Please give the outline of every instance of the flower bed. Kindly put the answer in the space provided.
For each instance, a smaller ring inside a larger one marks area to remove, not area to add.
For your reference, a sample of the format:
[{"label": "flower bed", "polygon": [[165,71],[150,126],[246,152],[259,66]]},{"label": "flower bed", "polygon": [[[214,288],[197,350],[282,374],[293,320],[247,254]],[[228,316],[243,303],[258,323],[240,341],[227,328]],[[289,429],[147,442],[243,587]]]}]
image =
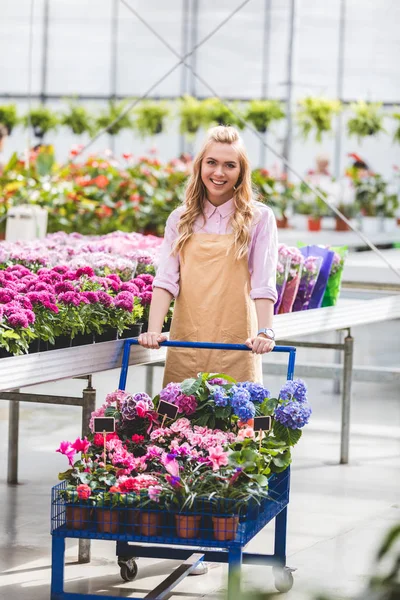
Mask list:
[{"label": "flower bed", "polygon": [[[287,503],[288,487],[285,472],[291,462],[291,449],[300,439],[303,427],[309,420],[311,408],[307,401],[305,384],[299,380],[286,382],[275,399],[263,386],[249,382],[237,382],[225,374],[200,373],[198,378],[170,384],[153,399],[144,393],[132,394],[119,390],[108,395],[105,404],[92,413],[90,427],[93,432],[95,417],[115,417],[114,433],[92,433],[88,438],[62,442],[57,451],[68,457],[69,469],[58,475],[63,484],[55,489],[53,529],[92,530],[101,534],[125,534],[138,537],[177,537],[185,540],[204,539],[227,542],[247,538],[256,526],[265,524],[259,517],[276,514]],[[178,418],[167,422],[157,412],[160,401],[166,398],[178,406]],[[253,417],[270,415],[273,425],[268,432],[255,431]]]}]

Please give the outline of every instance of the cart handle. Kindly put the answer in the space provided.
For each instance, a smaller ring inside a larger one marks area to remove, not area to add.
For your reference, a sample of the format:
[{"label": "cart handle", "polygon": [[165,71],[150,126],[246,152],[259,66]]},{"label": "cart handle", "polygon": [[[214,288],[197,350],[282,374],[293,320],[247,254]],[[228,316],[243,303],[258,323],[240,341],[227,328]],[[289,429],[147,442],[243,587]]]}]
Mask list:
[{"label": "cart handle", "polygon": [[[165,347],[197,348],[202,349],[228,350],[241,351],[252,351],[245,344],[231,344],[204,342],[174,341],[165,341],[160,343],[160,346]],[[131,339],[126,339],[124,343],[124,348],[119,386],[119,390],[125,390],[126,386],[128,368],[129,364],[130,350],[132,345],[139,345],[138,339],[133,338]],[[292,346],[275,346],[272,352],[287,353],[289,354],[287,375],[287,380],[293,380],[296,354],[296,348]]]}]

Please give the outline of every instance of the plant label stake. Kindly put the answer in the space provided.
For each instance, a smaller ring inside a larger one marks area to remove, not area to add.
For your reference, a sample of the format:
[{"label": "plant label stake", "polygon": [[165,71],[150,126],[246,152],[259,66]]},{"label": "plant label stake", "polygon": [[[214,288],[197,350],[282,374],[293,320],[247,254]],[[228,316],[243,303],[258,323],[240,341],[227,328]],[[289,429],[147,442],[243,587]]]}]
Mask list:
[{"label": "plant label stake", "polygon": [[104,467],[106,464],[106,441],[107,433],[113,433],[115,430],[115,421],[114,417],[94,417],[94,433],[103,433],[104,453]]},{"label": "plant label stake", "polygon": [[261,448],[263,436],[263,432],[265,431],[269,431],[271,428],[271,417],[269,416],[264,416],[260,417],[255,417],[254,420],[254,428],[253,426],[254,432],[258,430],[259,434],[259,449],[261,452]]},{"label": "plant label stake", "polygon": [[176,419],[176,418],[178,411],[178,407],[175,405],[166,401],[160,401],[157,411],[159,415],[163,416],[163,419],[161,427],[163,428],[166,420],[167,418],[172,420]]}]

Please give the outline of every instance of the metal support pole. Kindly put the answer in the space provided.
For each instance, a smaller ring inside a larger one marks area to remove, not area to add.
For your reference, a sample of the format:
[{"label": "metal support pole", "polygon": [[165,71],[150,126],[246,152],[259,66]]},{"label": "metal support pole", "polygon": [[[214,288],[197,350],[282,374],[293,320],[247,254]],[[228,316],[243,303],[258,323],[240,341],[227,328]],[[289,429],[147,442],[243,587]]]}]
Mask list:
[{"label": "metal support pole", "polygon": [[[295,33],[296,11],[296,0],[291,0],[290,22],[289,41],[287,61],[287,78],[286,82],[287,88],[286,103],[287,125],[287,130],[282,154],[289,163],[291,159],[291,152],[293,129],[292,104],[293,82],[294,45]],[[287,174],[288,170],[285,164],[284,170]]]},{"label": "metal support pole", "polygon": [[[340,394],[341,388],[341,383],[340,376],[335,375],[333,381],[333,393],[337,395]],[[336,349],[334,353],[334,363],[341,365],[342,361],[342,350]],[[341,330],[335,331],[336,344],[341,345],[343,344],[343,334]]]},{"label": "metal support pole", "polygon": [[41,100],[44,104],[46,100],[47,84],[48,60],[49,18],[49,0],[45,0],[44,4],[43,15],[43,26],[42,49],[42,55],[41,84]]},{"label": "metal support pole", "polygon": [[[88,375],[88,386],[83,390],[82,401],[82,438],[90,433],[89,424],[91,413],[96,409],[96,391],[92,386],[92,375]],[[79,540],[78,559],[78,563],[89,563],[91,559],[91,547],[90,540],[81,539]]]},{"label": "metal support pole", "polygon": [[[192,0],[191,28],[191,39],[190,41],[192,49],[197,45],[198,41],[198,15],[199,7],[198,0]],[[196,95],[196,79],[193,73],[197,71],[197,52],[195,51],[191,54],[190,61],[191,68],[190,73],[190,94],[195,97]]]},{"label": "metal support pole", "polygon": [[[339,35],[338,52],[337,80],[336,89],[336,98],[343,101],[344,76],[345,56],[344,58],[345,42],[346,8],[346,0],[341,0],[340,7]],[[335,177],[339,180],[341,173],[341,159],[342,139],[343,119],[341,113],[337,117],[337,126],[335,140],[335,162],[334,167]]]},{"label": "metal support pole", "polygon": [[146,365],[146,375],[145,390],[147,394],[151,397],[153,397],[153,383],[154,367],[150,365]]},{"label": "metal support pole", "polygon": [[[182,18],[181,41],[181,55],[184,56],[188,53],[188,42],[190,22],[189,4],[189,0],[182,0]],[[186,93],[187,89],[187,76],[188,74],[186,66],[182,65],[181,69],[180,92],[181,97]],[[181,132],[180,137],[180,152],[181,154],[185,152],[186,148],[185,136]]]},{"label": "metal support pole", "polygon": [[[262,62],[261,85],[261,98],[265,100],[268,96],[269,80],[270,46],[271,32],[271,0],[265,0],[264,5],[264,19],[263,42]],[[260,167],[265,167],[266,159],[266,146],[260,141],[260,160],[259,158]],[[266,141],[267,136],[267,132],[264,133],[264,141]]]},{"label": "metal support pole", "polygon": [[[18,484],[18,457],[19,435],[19,415],[20,405],[19,401],[9,401],[9,426],[8,449],[8,466],[7,483],[13,485]],[[14,390],[17,392],[20,390]]]},{"label": "metal support pole", "polygon": [[348,464],[349,458],[350,419],[351,393],[353,359],[353,348],[354,340],[350,333],[350,328],[344,342],[344,362],[343,383],[342,404],[341,427],[341,439],[340,464]]}]

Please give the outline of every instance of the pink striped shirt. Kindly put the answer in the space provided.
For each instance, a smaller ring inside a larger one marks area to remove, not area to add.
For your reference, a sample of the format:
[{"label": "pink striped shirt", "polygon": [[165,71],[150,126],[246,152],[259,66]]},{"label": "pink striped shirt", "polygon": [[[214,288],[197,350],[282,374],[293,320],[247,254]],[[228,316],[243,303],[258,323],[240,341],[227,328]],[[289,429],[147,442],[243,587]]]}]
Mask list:
[{"label": "pink striped shirt", "polygon": [[[276,285],[276,269],[278,254],[278,246],[276,220],[271,209],[264,204],[254,201],[254,216],[248,255],[248,263],[251,280],[251,291],[250,295],[251,299],[268,298],[275,302],[277,298]],[[179,295],[180,262],[179,255],[171,254],[174,241],[178,238],[177,226],[184,207],[179,207],[171,213],[166,224],[164,239],[161,249],[159,263],[153,285],[167,290],[175,297]],[[234,201],[232,199],[217,208],[206,199],[204,205],[205,223],[202,216],[198,217],[194,225],[194,233],[222,234],[222,235],[231,233],[230,218],[234,211]]]}]

